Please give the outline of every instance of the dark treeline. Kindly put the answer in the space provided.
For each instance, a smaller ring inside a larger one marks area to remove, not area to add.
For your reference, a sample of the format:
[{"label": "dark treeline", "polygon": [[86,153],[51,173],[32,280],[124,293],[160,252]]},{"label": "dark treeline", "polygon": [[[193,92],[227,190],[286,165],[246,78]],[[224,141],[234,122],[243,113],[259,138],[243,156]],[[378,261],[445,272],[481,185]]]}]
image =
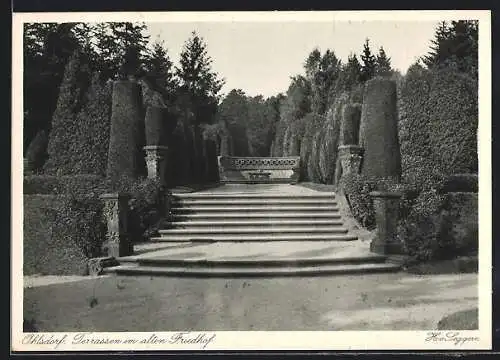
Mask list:
[{"label": "dark treeline", "polygon": [[356,103],[362,103],[363,87],[365,82],[376,76],[400,78],[400,73],[392,68],[390,58],[382,46],[375,53],[370,47],[369,38],[362,46],[361,56],[352,52],[345,63],[335,55],[334,50],[328,49],[322,53],[319,49],[314,49],[308,56],[304,62],[304,72],[292,77],[290,85],[280,105],[280,119],[277,124],[271,152],[273,156],[301,156],[302,180],[333,184],[336,165],[336,149],[338,141],[342,108],[347,102]]},{"label": "dark treeline", "polygon": [[[172,142],[173,159],[180,159],[177,182],[191,182],[207,176],[215,177],[214,171],[208,174],[206,156],[215,157],[215,147],[203,141],[203,128],[214,123],[220,98],[219,93],[224,82],[211,68],[211,61],[203,39],[193,32],[191,37],[186,40],[177,67],[170,58],[166,45],[158,40],[152,42],[146,34],[146,25],[139,23],[34,23],[25,25],[24,38],[24,145],[25,155],[48,173],[70,174],[84,172],[84,168],[73,168],[69,162],[73,160],[69,155],[65,166],[61,166],[61,161],[50,161],[51,156],[55,158],[62,151],[69,150],[73,135],[63,129],[69,125],[76,127],[95,121],[96,110],[100,110],[101,121],[109,123],[110,114],[104,110],[111,100],[110,80],[129,79],[141,83],[144,107],[154,105],[168,108],[177,123]],[[102,174],[105,170],[99,167],[95,170],[85,170]],[[98,96],[102,107],[96,109],[96,100]],[[81,137],[73,140],[82,142],[83,133]],[[99,163],[107,163],[101,159]]]}]

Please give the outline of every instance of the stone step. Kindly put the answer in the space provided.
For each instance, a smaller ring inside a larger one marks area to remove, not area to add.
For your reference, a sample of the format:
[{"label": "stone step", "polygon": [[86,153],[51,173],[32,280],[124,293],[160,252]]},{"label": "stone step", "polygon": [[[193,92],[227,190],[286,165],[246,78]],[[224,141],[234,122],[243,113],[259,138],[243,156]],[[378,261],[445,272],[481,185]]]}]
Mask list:
[{"label": "stone step", "polygon": [[177,213],[189,211],[208,212],[234,211],[245,212],[257,212],[255,211],[263,212],[290,211],[299,212],[316,211],[314,212],[327,211],[338,212],[339,210],[338,206],[327,205],[309,206],[292,206],[286,205],[280,206],[272,205],[270,206],[265,204],[259,205],[249,205],[227,206],[225,203],[218,206],[211,205],[211,206],[172,207],[172,211]]},{"label": "stone step", "polygon": [[201,199],[199,200],[208,199],[219,199],[223,200],[238,199],[286,199],[298,199],[296,200],[305,199],[323,199],[330,200],[335,199],[335,193],[324,193],[316,192],[318,193],[297,194],[275,193],[267,193],[263,192],[259,193],[232,192],[230,193],[174,193],[173,196],[178,199]]},{"label": "stone step", "polygon": [[295,226],[304,225],[315,226],[319,225],[332,226],[340,226],[344,223],[340,220],[325,219],[321,218],[317,219],[313,218],[307,219],[303,219],[299,218],[295,219],[280,219],[266,218],[259,220],[245,218],[241,218],[238,220],[228,220],[225,218],[215,218],[217,219],[207,220],[175,221],[172,227],[202,227],[225,226],[229,227],[238,226],[268,227],[273,226]]},{"label": "stone step", "polygon": [[305,233],[292,233],[286,234],[262,232],[263,233],[249,234],[223,234],[219,233],[209,234],[169,234],[167,233],[151,238],[151,242],[208,242],[232,242],[253,241],[257,242],[264,241],[343,241],[352,241],[357,240],[356,236],[350,235],[345,233],[341,234],[335,234],[330,232],[324,233],[317,233],[313,234]]},{"label": "stone step", "polygon": [[184,267],[145,266],[133,264],[122,265],[105,269],[105,273],[114,273],[118,275],[172,276],[189,277],[261,277],[298,276],[339,275],[369,273],[395,272],[400,270],[400,266],[393,264],[375,263],[361,264],[338,264],[294,266],[285,266],[277,268],[253,267],[225,267],[221,268],[213,267],[200,268]]},{"label": "stone step", "polygon": [[289,233],[303,233],[307,234],[314,233],[323,233],[327,234],[332,233],[347,233],[348,230],[338,225],[330,226],[320,226],[316,227],[308,225],[310,226],[295,227],[277,226],[266,228],[252,226],[248,227],[220,227],[192,228],[178,229],[178,228],[158,230],[161,235],[194,234],[211,234],[265,234],[276,233],[280,234]]},{"label": "stone step", "polygon": [[267,199],[261,198],[258,199],[254,198],[251,199],[245,198],[217,199],[174,199],[173,204],[181,206],[186,206],[219,205],[229,206],[242,205],[298,205],[296,206],[305,205],[337,205],[337,201],[333,199],[313,198],[300,199],[288,198],[271,198]]},{"label": "stone step", "polygon": [[146,258],[140,256],[132,256],[122,257],[117,259],[121,265],[128,264],[137,264],[143,266],[181,267],[182,266],[192,268],[204,268],[208,267],[212,268],[219,267],[223,268],[228,267],[246,267],[263,268],[317,266],[339,264],[354,264],[383,263],[387,260],[386,256],[374,254],[364,256],[338,257],[284,258],[274,259],[265,258],[236,259],[222,259],[218,258],[210,259],[175,259],[168,257]]},{"label": "stone step", "polygon": [[190,220],[195,219],[200,220],[200,219],[212,221],[218,219],[241,219],[246,220],[246,219],[270,221],[278,221],[284,219],[292,221],[296,219],[301,220],[307,219],[312,220],[320,218],[323,219],[340,219],[341,217],[340,212],[311,212],[268,212],[264,213],[258,212],[229,212],[225,213],[221,212],[209,213],[197,213],[175,214],[172,215],[173,219],[177,219]]}]

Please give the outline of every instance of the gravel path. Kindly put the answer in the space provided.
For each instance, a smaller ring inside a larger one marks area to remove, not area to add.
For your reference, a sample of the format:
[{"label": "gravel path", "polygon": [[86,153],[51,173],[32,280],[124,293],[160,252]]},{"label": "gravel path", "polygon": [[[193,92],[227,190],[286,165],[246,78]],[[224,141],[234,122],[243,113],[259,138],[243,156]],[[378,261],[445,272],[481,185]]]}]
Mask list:
[{"label": "gravel path", "polygon": [[478,291],[476,274],[418,276],[402,273],[347,276],[334,276],[295,278],[255,279],[189,279],[162,277],[102,277],[24,289],[24,319],[38,331],[165,331],[188,330],[406,330],[422,330],[435,329],[439,320],[444,316],[477,306]]}]

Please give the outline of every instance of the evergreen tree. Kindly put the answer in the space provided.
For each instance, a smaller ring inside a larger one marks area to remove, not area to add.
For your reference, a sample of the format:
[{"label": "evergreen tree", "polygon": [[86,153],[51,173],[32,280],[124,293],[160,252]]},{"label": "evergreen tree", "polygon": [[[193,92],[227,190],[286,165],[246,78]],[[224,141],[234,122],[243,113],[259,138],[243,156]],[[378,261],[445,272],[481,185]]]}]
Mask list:
[{"label": "evergreen tree", "polygon": [[431,51],[422,58],[423,63],[430,69],[438,67],[453,67],[459,71],[468,73],[475,77],[477,76],[478,60],[478,21],[460,20],[449,23],[445,22],[440,23],[435,32],[435,37],[431,42]]},{"label": "evergreen tree", "polygon": [[434,39],[431,42],[430,50],[429,53],[421,58],[424,65],[430,68],[436,65],[444,59],[448,57],[450,52],[449,45],[449,40],[451,37],[452,33],[447,22],[445,21],[441,21],[435,31]]},{"label": "evergreen tree", "polygon": [[24,109],[24,148],[25,150],[37,132],[50,129],[50,120],[55,109],[59,92],[59,87],[61,83],[67,62],[71,55],[80,45],[74,35],[73,30],[76,24],[70,23],[59,24],[55,23],[26,23],[24,27],[23,39],[24,43],[23,95]]},{"label": "evergreen tree", "polygon": [[185,44],[180,56],[180,67],[176,67],[175,74],[178,76],[181,95],[193,106],[192,111],[195,116],[195,122],[200,123],[205,122],[209,123],[213,122],[213,119],[219,99],[219,93],[225,81],[219,78],[218,74],[212,70],[212,60],[207,52],[207,47],[202,38],[193,32],[191,37]]},{"label": "evergreen tree", "polygon": [[369,46],[369,39],[367,38],[364,45],[363,50],[361,57],[363,63],[361,71],[361,79],[363,83],[371,79],[375,75],[376,69],[376,57],[373,55]]},{"label": "evergreen tree", "polygon": [[323,56],[318,49],[314,49],[309,55],[304,65],[306,75],[306,79],[311,83],[311,101],[312,111],[322,115],[325,112],[328,104],[335,95],[335,85],[341,69],[341,61],[338,59],[333,51],[327,49]]},{"label": "evergreen tree", "polygon": [[144,68],[144,64],[147,59],[148,53],[148,44],[149,36],[145,35],[146,25],[143,23],[119,22],[112,23],[100,23],[95,25],[92,30],[95,38],[95,42],[94,46],[98,55],[98,68],[101,72],[103,78],[119,78],[136,77],[142,75]]},{"label": "evergreen tree", "polygon": [[376,58],[376,75],[386,77],[391,76],[393,72],[393,70],[391,66],[391,59],[387,56],[383,47],[380,47],[379,52]]},{"label": "evergreen tree", "polygon": [[335,89],[336,87],[335,93],[339,94],[345,91],[350,91],[353,87],[361,82],[361,65],[358,60],[356,54],[349,54],[347,63],[343,64],[341,73],[339,75]]},{"label": "evergreen tree", "polygon": [[161,92],[167,100],[172,100],[178,85],[178,81],[175,77],[173,65],[163,41],[157,40],[153,45],[145,65],[145,68],[147,76],[156,86],[157,90]]}]

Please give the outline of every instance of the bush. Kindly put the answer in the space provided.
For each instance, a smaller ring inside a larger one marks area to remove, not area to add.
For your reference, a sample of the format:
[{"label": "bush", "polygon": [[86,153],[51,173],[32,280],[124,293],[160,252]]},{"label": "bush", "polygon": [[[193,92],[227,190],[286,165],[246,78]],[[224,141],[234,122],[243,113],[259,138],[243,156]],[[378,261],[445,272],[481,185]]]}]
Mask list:
[{"label": "bush", "polygon": [[358,174],[348,174],[341,178],[340,186],[346,197],[351,213],[358,223],[365,228],[371,230],[375,228],[375,213],[372,200],[368,193],[376,189],[376,183]]},{"label": "bush", "polygon": [[77,199],[73,197],[61,195],[24,195],[24,219],[23,226],[24,232],[23,247],[24,251],[23,270],[24,274],[46,274],[61,275],[76,274],[85,275],[87,271],[87,260],[91,257],[102,256],[100,250],[104,239],[105,229],[101,219],[102,203],[96,199]]},{"label": "bush", "polygon": [[134,242],[147,240],[161,226],[161,222],[167,213],[169,204],[168,194],[157,180],[149,179],[131,179],[125,176],[114,181],[94,175],[62,176],[63,177],[33,175],[24,177],[24,194],[40,194],[69,196],[74,199],[89,201],[94,200],[99,201],[99,195],[110,192],[124,192],[130,194],[131,198],[129,202],[129,219],[128,224],[131,236]]},{"label": "bush", "polygon": [[372,230],[376,228],[375,215],[375,211],[372,198],[369,194],[373,191],[396,191],[402,193],[402,199],[400,212],[404,214],[408,209],[410,202],[408,193],[403,185],[398,183],[396,179],[392,178],[384,178],[380,179],[373,177],[369,177],[359,174],[348,174],[341,177],[340,186],[347,200],[351,213],[358,223],[367,229]]},{"label": "bush", "polygon": [[400,219],[398,227],[398,236],[404,247],[405,253],[411,257],[416,262],[441,259],[452,251],[452,244],[445,235],[449,224],[443,211],[445,198],[436,191],[424,191],[415,199],[407,215]]},{"label": "bush", "polygon": [[124,177],[110,188],[112,192],[125,192],[130,194],[128,217],[128,229],[133,242],[146,241],[160,229],[164,219],[168,212],[169,201],[166,197],[166,191],[157,180],[151,179],[146,179],[132,180],[126,177]]}]

